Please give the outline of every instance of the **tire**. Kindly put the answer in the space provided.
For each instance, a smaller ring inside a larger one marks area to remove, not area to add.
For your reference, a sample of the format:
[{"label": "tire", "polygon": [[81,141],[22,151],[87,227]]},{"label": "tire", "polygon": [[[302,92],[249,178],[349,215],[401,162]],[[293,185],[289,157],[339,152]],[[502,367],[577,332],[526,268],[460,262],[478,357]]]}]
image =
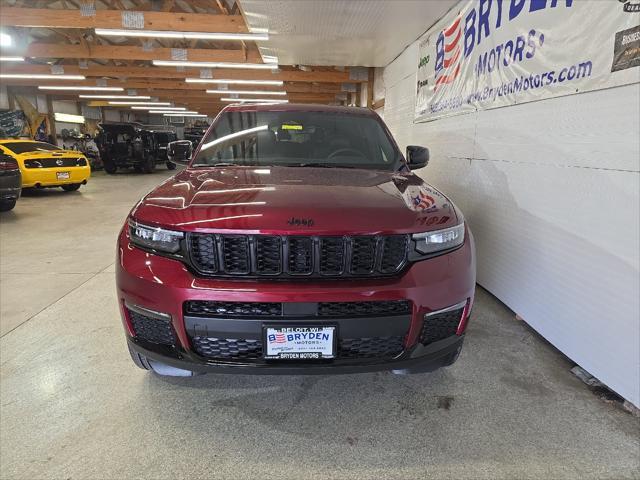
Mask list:
[{"label": "tire", "polygon": [[138,163],[133,166],[135,172],[138,173],[142,173],[143,171],[143,169],[142,164]]},{"label": "tire", "polygon": [[152,173],[155,169],[155,161],[153,157],[149,156],[143,161],[142,165],[142,169],[144,173],[148,174]]},{"label": "tire", "polygon": [[10,211],[14,208],[16,204],[16,200],[12,200],[6,200],[0,201],[0,212]]},{"label": "tire", "polygon": [[104,169],[107,174],[114,174],[116,173],[118,168],[116,164],[111,160],[105,160],[104,159],[103,164]]},{"label": "tire", "polygon": [[141,369],[146,370],[152,370],[152,368],[148,361],[146,357],[136,352],[132,349],[130,345],[128,345],[128,349],[131,357],[135,365]]},{"label": "tire", "polygon": [[81,184],[79,183],[76,183],[72,184],[62,185],[61,187],[64,191],[69,192],[76,191],[80,188]]},{"label": "tire", "polygon": [[176,164],[172,162],[168,161],[167,160],[166,165],[168,170],[175,170],[176,168]]}]

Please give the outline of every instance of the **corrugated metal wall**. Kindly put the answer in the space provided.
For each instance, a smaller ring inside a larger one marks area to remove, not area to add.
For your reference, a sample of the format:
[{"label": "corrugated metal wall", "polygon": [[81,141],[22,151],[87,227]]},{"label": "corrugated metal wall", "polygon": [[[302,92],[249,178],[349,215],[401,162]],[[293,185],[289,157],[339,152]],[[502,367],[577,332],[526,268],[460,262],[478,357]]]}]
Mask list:
[{"label": "corrugated metal wall", "polygon": [[478,282],[504,302],[561,351],[635,405],[640,405],[640,193],[640,84],[552,99],[443,119],[428,123],[412,124],[416,85],[417,44],[413,44],[383,71],[386,94],[384,117],[402,148],[409,144],[427,145],[432,150],[432,163],[419,174],[449,195],[464,212],[476,238],[478,253]]}]

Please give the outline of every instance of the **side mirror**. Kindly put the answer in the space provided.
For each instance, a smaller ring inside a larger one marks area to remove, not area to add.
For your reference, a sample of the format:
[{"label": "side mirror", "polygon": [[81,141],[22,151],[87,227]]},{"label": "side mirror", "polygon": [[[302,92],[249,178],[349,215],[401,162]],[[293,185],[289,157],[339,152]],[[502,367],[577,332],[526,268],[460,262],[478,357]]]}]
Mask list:
[{"label": "side mirror", "polygon": [[419,146],[407,146],[406,153],[407,151],[407,160],[409,168],[413,170],[425,167],[428,163],[429,159],[429,149],[425,147]]},{"label": "side mirror", "polygon": [[193,147],[191,142],[187,140],[177,140],[172,142],[168,143],[167,148],[167,156],[169,161],[178,164],[187,165],[191,159]]}]

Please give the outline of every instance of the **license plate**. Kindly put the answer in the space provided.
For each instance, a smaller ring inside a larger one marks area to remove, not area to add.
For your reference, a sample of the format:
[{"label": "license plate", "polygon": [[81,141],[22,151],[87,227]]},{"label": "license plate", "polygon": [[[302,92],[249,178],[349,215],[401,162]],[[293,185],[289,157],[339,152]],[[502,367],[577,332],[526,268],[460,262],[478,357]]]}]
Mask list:
[{"label": "license plate", "polygon": [[66,180],[70,178],[70,172],[56,172],[57,179],[60,180]]},{"label": "license plate", "polygon": [[330,359],[335,357],[336,326],[310,327],[264,327],[265,342],[266,348],[264,357],[267,359],[274,359],[287,360]]}]

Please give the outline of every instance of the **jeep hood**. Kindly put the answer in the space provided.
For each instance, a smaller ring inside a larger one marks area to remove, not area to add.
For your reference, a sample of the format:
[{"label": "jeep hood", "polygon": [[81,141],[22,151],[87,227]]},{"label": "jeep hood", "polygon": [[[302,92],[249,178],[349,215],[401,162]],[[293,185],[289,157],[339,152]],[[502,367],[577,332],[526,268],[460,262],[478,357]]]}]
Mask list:
[{"label": "jeep hood", "polygon": [[132,217],[141,223],[186,231],[224,231],[228,233],[350,234],[407,233],[445,228],[458,223],[454,206],[444,195],[414,174],[337,168],[281,167],[218,167],[202,169],[187,169],[166,181],[141,200],[132,211]]}]

